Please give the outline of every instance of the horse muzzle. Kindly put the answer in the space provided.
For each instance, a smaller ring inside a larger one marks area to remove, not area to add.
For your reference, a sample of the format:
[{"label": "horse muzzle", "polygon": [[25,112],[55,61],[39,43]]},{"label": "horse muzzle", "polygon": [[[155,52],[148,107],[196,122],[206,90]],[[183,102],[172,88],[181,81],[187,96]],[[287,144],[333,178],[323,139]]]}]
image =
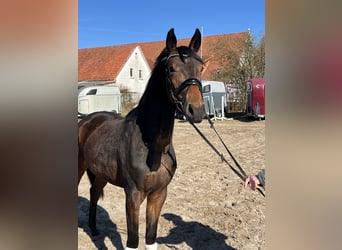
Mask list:
[{"label": "horse muzzle", "polygon": [[205,109],[203,104],[201,105],[196,105],[189,103],[188,103],[184,106],[184,110],[183,111],[185,115],[187,120],[191,123],[200,123],[206,116],[206,114]]}]

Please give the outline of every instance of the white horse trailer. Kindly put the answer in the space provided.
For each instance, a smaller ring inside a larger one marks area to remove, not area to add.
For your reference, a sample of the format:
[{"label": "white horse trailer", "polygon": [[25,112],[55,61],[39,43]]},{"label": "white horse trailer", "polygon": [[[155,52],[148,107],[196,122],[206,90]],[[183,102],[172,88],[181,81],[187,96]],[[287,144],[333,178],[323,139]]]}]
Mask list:
[{"label": "white horse trailer", "polygon": [[224,117],[225,115],[225,110],[227,107],[227,92],[225,84],[223,82],[215,81],[211,81],[203,80],[202,82],[202,86],[203,98],[206,112],[210,117],[215,116],[220,117]]},{"label": "white horse trailer", "polygon": [[91,87],[87,87],[79,89],[78,98],[78,112],[80,116],[84,115],[99,111],[113,111],[119,114],[121,113],[121,95],[120,90],[118,86],[93,86]]}]

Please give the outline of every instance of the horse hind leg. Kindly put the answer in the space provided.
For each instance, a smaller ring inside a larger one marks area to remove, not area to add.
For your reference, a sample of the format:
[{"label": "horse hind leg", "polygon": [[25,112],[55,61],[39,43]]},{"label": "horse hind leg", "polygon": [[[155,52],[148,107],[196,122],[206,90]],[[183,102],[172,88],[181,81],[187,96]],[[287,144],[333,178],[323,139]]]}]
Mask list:
[{"label": "horse hind leg", "polygon": [[90,228],[92,236],[97,236],[99,233],[96,227],[96,212],[98,200],[102,195],[103,197],[103,189],[107,183],[107,181],[101,178],[96,177],[90,170],[87,170],[87,172],[89,179],[91,183],[90,194],[89,218],[88,224]]}]

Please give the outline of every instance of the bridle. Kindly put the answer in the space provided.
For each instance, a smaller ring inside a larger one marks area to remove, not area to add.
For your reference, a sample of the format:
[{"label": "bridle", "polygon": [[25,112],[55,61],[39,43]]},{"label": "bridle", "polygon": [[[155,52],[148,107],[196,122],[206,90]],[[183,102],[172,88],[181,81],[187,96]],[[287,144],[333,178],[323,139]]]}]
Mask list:
[{"label": "bridle", "polygon": [[[176,57],[180,57],[179,53],[173,53],[164,59],[165,61],[166,80],[168,93],[172,101],[176,106],[179,111],[180,111],[184,114],[183,104],[182,103],[180,99],[179,101],[178,95],[185,89],[195,85],[199,88],[201,94],[202,96],[202,85],[201,81],[196,78],[189,78],[184,81],[176,88],[174,86],[170,77],[170,72],[168,66],[167,68],[167,64],[170,58]],[[185,54],[181,55],[184,57],[188,57],[189,56]]]}]

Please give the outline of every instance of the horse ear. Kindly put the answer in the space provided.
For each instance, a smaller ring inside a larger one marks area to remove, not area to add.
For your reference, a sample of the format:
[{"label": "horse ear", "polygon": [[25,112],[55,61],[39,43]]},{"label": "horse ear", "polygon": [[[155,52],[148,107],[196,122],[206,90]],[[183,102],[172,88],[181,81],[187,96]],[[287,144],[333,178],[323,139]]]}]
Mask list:
[{"label": "horse ear", "polygon": [[191,49],[196,52],[200,49],[201,43],[201,34],[198,28],[197,28],[190,42],[189,47]]},{"label": "horse ear", "polygon": [[169,52],[172,51],[176,50],[177,44],[177,39],[174,33],[174,28],[171,28],[168,33],[167,35],[166,42],[166,47]]}]

